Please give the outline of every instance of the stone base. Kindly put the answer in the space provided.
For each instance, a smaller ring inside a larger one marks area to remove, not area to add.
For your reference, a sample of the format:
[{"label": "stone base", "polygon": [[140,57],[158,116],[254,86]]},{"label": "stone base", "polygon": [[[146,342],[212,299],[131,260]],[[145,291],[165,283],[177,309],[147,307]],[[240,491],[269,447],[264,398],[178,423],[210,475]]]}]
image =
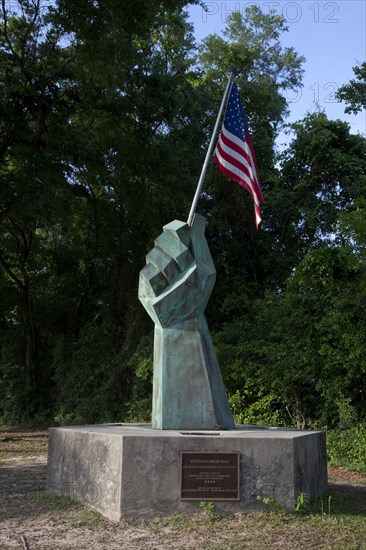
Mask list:
[{"label": "stone base", "polygon": [[238,426],[234,431],[193,431],[153,430],[150,425],[134,424],[101,425],[57,428],[50,429],[47,481],[47,491],[60,495],[67,495],[91,507],[110,519],[119,521],[122,517],[146,516],[200,511],[200,500],[181,500],[180,473],[180,451],[220,453],[240,452],[240,501],[215,500],[215,509],[221,511],[240,511],[260,507],[259,497],[268,497],[277,501],[287,509],[293,510],[299,495],[304,492],[313,497],[322,494],[327,486],[326,442],[324,432],[286,429]]}]

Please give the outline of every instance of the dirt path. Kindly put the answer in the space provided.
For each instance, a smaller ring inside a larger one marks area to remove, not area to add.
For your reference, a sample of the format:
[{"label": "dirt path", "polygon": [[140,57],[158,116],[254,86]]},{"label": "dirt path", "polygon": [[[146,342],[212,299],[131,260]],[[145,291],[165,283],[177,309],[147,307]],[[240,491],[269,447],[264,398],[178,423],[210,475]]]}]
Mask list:
[{"label": "dirt path", "polygon": [[322,504],[322,509],[316,514],[301,515],[268,510],[254,513],[241,513],[225,516],[202,512],[188,517],[177,514],[168,518],[158,518],[151,520],[131,520],[115,523],[66,498],[47,495],[44,490],[46,467],[47,434],[43,432],[26,432],[2,428],[0,434],[0,550],[16,549],[43,550],[90,549],[94,550],[135,549],[216,549],[227,550],[245,549],[252,550],[269,549],[294,550],[299,549],[366,550],[366,478],[341,468],[329,469],[331,492]]}]

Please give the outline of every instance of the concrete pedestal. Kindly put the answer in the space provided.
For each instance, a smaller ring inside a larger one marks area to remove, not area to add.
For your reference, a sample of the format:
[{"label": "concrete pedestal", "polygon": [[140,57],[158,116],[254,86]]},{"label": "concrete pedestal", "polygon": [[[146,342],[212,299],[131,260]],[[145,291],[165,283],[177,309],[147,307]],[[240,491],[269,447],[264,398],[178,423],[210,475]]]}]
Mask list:
[{"label": "concrete pedestal", "polygon": [[89,506],[109,518],[117,521],[124,517],[194,512],[199,510],[199,500],[181,500],[180,475],[180,451],[220,453],[238,452],[240,457],[240,501],[215,501],[216,510],[237,511],[256,508],[259,504],[257,496],[268,497],[276,500],[288,509],[293,510],[300,492],[315,496],[322,494],[327,486],[326,444],[324,432],[239,426],[233,431],[197,431],[153,430],[149,425],[113,424],[59,428],[50,428],[50,435],[47,480],[47,491],[60,495],[67,495]]}]

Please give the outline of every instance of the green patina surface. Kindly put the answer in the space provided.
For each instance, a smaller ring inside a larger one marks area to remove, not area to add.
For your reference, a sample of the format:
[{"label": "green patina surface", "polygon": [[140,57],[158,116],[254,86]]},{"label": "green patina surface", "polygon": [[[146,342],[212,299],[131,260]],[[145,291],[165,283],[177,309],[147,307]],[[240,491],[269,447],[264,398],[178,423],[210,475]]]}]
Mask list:
[{"label": "green patina surface", "polygon": [[235,429],[234,423],[228,402],[219,367],[204,313],[215,282],[216,272],[204,234],[206,222],[204,217],[196,215],[191,228],[184,222],[176,220],[165,226],[162,233],[155,241],[155,247],[147,256],[147,265],[140,271],[139,298],[155,324],[154,363],[152,426],[157,429]]}]

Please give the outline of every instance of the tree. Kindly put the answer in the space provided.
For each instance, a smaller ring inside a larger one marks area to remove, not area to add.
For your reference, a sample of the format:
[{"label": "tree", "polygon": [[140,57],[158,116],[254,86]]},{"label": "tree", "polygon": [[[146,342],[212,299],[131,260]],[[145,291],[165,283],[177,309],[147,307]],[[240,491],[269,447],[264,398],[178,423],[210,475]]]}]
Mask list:
[{"label": "tree", "polygon": [[273,142],[286,117],[285,89],[301,86],[302,58],[280,44],[280,35],[287,30],[281,17],[265,15],[256,7],[232,16],[224,37],[208,36],[198,52],[184,11],[185,1],[161,0],[116,3],[111,0],[45,3],[21,0],[16,4],[3,0],[0,42],[0,417],[9,420],[50,416],[64,422],[98,422],[147,417],[151,372],[151,325],[137,299],[137,278],[146,254],[165,222],[187,216],[230,66],[239,68],[237,80],[254,140],[265,199],[263,225],[256,232],[251,197],[239,186],[225,180],[215,167],[210,170],[198,210],[208,217],[208,239],[218,272],[218,283],[208,311],[209,325],[216,330],[215,338],[226,381],[237,407],[245,405],[249,417],[308,426],[319,419],[330,424],[337,422],[337,400],[361,416],[365,397],[363,354],[364,317],[354,297],[364,297],[365,228],[365,139],[351,134],[345,122],[328,120],[323,113],[310,115],[293,126],[294,140],[279,158]]},{"label": "tree", "polygon": [[338,89],[336,96],[340,101],[344,101],[347,105],[345,109],[345,113],[351,113],[356,114],[363,109],[366,109],[366,62],[364,62],[358,66],[353,67],[356,78],[352,80],[347,84]]},{"label": "tree", "polygon": [[353,210],[357,199],[364,194],[366,187],[365,140],[361,135],[351,135],[348,124],[339,120],[329,121],[324,113],[314,113],[292,126],[295,133],[295,137],[289,148],[284,152],[281,158],[282,185],[281,194],[282,211],[278,219],[282,220],[282,231],[284,235],[288,234],[293,242],[294,234],[298,240],[297,248],[301,255],[312,247],[332,242],[335,236],[341,239],[338,225],[340,213]]},{"label": "tree", "polygon": [[277,273],[273,265],[279,258],[278,254],[272,254],[273,241],[270,237],[271,225],[269,192],[278,178],[278,172],[275,166],[275,139],[288,112],[284,91],[301,86],[302,66],[304,59],[292,49],[281,46],[280,35],[287,30],[283,17],[272,14],[265,14],[256,6],[246,8],[244,15],[237,12],[231,15],[222,37],[215,34],[204,39],[199,50],[199,60],[203,70],[206,88],[219,105],[230,67],[234,66],[237,71],[236,80],[246,113],[256,153],[265,200],[263,221],[260,232],[255,229],[252,199],[235,183],[227,181],[213,166],[209,172],[199,207],[209,220],[208,235],[218,273],[216,289],[208,311],[212,326],[218,326],[224,321],[228,321],[243,314],[252,298],[261,293],[277,279],[288,275],[288,266],[282,266]]},{"label": "tree", "polygon": [[[195,167],[191,152],[203,138],[202,123],[204,117],[192,123],[205,99],[192,70],[193,39],[182,8],[187,2],[96,3],[86,1],[76,7],[73,2],[59,1],[56,6],[21,0],[16,7],[4,0],[0,50],[2,60],[0,86],[2,120],[1,127],[1,281],[2,325],[5,331],[4,360],[1,365],[2,394],[10,396],[4,403],[3,414],[29,415],[59,407],[71,411],[94,399],[96,415],[121,414],[121,403],[128,395],[134,375],[125,360],[135,349],[141,335],[148,330],[148,323],[140,314],[135,288],[146,250],[165,221],[165,210],[183,209]],[[19,382],[17,392],[13,396],[14,376]],[[108,397],[111,388],[116,392],[115,402]],[[184,180],[177,173],[176,164],[181,166]]]},{"label": "tree", "polygon": [[[166,212],[178,217],[186,215],[198,168],[193,152],[200,147],[203,136],[202,124],[205,120],[205,96],[196,80],[191,54],[193,47],[192,36],[184,14],[171,3],[169,10],[161,9],[161,3],[155,3],[156,12],[149,25],[142,23],[142,29],[117,27],[109,38],[113,44],[122,33],[121,40],[129,42],[125,49],[106,60],[108,64],[107,75],[99,66],[105,46],[105,32],[112,18],[126,16],[133,7],[111,5],[111,11],[102,9],[98,16],[90,5],[94,16],[89,20],[78,21],[74,28],[81,63],[78,67],[82,103],[87,107],[74,122],[84,126],[93,158],[89,158],[85,170],[83,157],[73,163],[73,177],[84,187],[91,186],[95,198],[100,230],[91,241],[99,243],[91,287],[83,306],[84,311],[79,338],[73,345],[73,363],[64,386],[60,383],[60,405],[66,414],[76,409],[80,416],[94,420],[121,418],[136,378],[135,369],[129,360],[141,338],[151,327],[137,300],[137,284],[139,271],[145,263],[145,254],[166,221]],[[73,24],[73,6],[69,3],[71,18],[66,20]]]},{"label": "tree", "polygon": [[199,60],[205,72],[204,77],[208,88],[214,97],[219,98],[222,94],[229,68],[234,67],[237,73],[236,81],[238,85],[254,140],[258,162],[264,179],[263,183],[265,188],[267,171],[273,171],[274,149],[274,141],[288,112],[288,108],[284,92],[300,87],[303,73],[302,65],[305,59],[297,54],[293,48],[283,48],[279,35],[288,31],[283,17],[273,14],[264,14],[257,5],[245,8],[245,13],[235,12],[230,15],[223,37],[213,34],[204,39],[200,47]]},{"label": "tree", "polygon": [[244,421],[286,422],[301,427],[314,425],[331,426],[344,422],[345,411],[360,419],[364,417],[365,388],[364,337],[366,319],[361,305],[365,291],[365,259],[364,204],[366,163],[366,141],[362,136],[350,134],[348,125],[340,121],[329,121],[323,113],[315,113],[295,125],[294,139],[282,156],[282,177],[271,191],[273,221],[283,220],[281,224],[272,226],[272,234],[279,236],[273,243],[293,263],[291,272],[281,285],[268,288],[264,296],[247,302],[245,314],[223,326],[216,336],[219,356],[234,404]]},{"label": "tree", "polygon": [[42,14],[40,1],[19,3],[17,12],[12,11],[2,0],[2,21],[0,29],[0,46],[1,68],[0,89],[1,107],[0,140],[1,220],[0,235],[1,243],[0,264],[5,276],[5,292],[13,285],[20,299],[11,307],[12,317],[11,325],[20,324],[24,331],[24,367],[25,393],[20,392],[26,413],[34,413],[37,385],[37,359],[39,355],[40,334],[37,328],[35,294],[42,293],[44,282],[44,272],[50,259],[42,243],[46,234],[50,232],[52,225],[59,222],[60,204],[67,187],[62,162],[68,154],[64,122],[73,110],[76,94],[70,71],[72,59],[70,51],[60,45],[64,35],[61,29],[50,25],[47,16]]}]

